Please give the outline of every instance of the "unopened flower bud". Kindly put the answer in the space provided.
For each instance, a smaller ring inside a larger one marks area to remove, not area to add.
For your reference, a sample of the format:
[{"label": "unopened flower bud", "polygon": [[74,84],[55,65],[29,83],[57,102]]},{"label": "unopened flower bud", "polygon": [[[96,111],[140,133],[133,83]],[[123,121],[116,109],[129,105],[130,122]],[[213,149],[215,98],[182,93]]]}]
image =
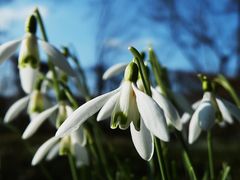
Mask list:
[{"label": "unopened flower bud", "polygon": [[125,70],[124,79],[132,82],[136,82],[138,78],[138,67],[136,63],[132,62],[130,63],[129,63]]},{"label": "unopened flower bud", "polygon": [[35,34],[37,29],[37,21],[35,16],[34,15],[30,15],[27,19],[25,23],[25,32],[26,32],[30,33]]}]

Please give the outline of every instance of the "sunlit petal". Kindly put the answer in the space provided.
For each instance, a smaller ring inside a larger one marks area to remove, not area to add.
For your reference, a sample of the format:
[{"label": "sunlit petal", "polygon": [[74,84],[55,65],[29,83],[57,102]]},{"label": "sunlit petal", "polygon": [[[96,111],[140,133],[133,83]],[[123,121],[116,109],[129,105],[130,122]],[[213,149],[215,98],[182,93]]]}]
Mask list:
[{"label": "sunlit petal", "polygon": [[152,97],[163,110],[167,121],[174,126],[177,130],[181,131],[182,129],[182,125],[180,119],[180,117],[176,109],[170,101],[164,96],[160,93],[158,92],[153,88],[151,88],[152,93]]},{"label": "sunlit petal", "polygon": [[120,93],[117,93],[110,98],[109,99],[104,105],[99,112],[97,117],[97,121],[100,121],[105,119],[111,116],[112,113],[118,98],[119,98]]},{"label": "sunlit petal", "polygon": [[223,100],[221,100],[217,98],[216,100],[221,113],[223,117],[223,120],[229,123],[230,124],[234,123],[233,122],[233,120],[229,111],[222,101]]},{"label": "sunlit petal", "polygon": [[232,115],[233,117],[239,121],[240,121],[240,110],[237,106],[230,102],[226,100],[222,99],[221,99],[223,103],[228,110]]},{"label": "sunlit petal", "polygon": [[196,140],[199,136],[201,132],[201,127],[200,129],[198,118],[198,113],[200,112],[195,112],[192,117],[189,125],[189,129],[188,140],[189,144],[191,144],[196,141]]},{"label": "sunlit petal", "polygon": [[58,136],[62,137],[65,135],[66,135],[79,128],[79,126],[83,123],[90,117],[98,111],[107,101],[110,97],[119,91],[119,89],[117,89],[115,90],[97,97],[87,102],[74,111],[63,123],[59,128],[56,134],[56,136]]},{"label": "sunlit petal", "polygon": [[130,125],[130,130],[133,143],[136,149],[139,154],[143,159],[148,161],[152,158],[154,150],[154,146],[153,137],[150,132],[146,127],[143,121],[141,119],[140,126],[140,131],[137,131],[134,126],[132,122]]},{"label": "sunlit petal", "polygon": [[130,102],[132,97],[133,99],[134,94],[131,83],[130,81],[123,81],[123,83],[121,85],[121,89],[119,99],[119,106],[120,110],[126,118],[121,118],[121,120],[119,122],[119,128],[124,130],[128,128],[131,122],[132,121],[128,119],[128,115],[129,111],[132,107],[130,107]]},{"label": "sunlit petal", "polygon": [[15,40],[5,43],[1,45],[0,46],[0,64],[9,58],[17,49],[21,43],[22,40],[21,39],[19,40]]},{"label": "sunlit petal", "polygon": [[50,56],[50,60],[54,63],[53,64],[62,70],[69,75],[73,76],[77,75],[76,74],[69,64],[67,60],[62,53],[53,46],[50,44],[44,41],[40,40],[37,41],[42,45],[42,47],[46,53],[47,54]]},{"label": "sunlit petal", "polygon": [[149,96],[137,89],[137,88],[133,83],[133,88],[136,95],[137,105],[141,116],[146,126],[150,131],[151,133],[160,139],[164,141],[169,141],[169,136],[166,123],[166,120],[164,116],[164,112],[163,111],[155,101]]},{"label": "sunlit petal", "polygon": [[36,117],[31,121],[25,130],[22,136],[23,139],[26,139],[32,136],[38,129],[47,118],[51,116],[51,114],[55,112],[57,110],[58,106],[59,105],[56,105],[42,112]]},{"label": "sunlit petal", "polygon": [[4,118],[4,123],[6,123],[10,122],[19,115],[19,113],[23,111],[26,108],[29,101],[30,96],[25,96],[27,97],[24,97],[15,102],[8,110]]},{"label": "sunlit petal", "polygon": [[33,158],[31,163],[32,165],[33,166],[34,166],[40,162],[47,154],[52,147],[56,144],[59,139],[60,138],[54,137],[52,137],[43,144],[40,147],[35,154]]},{"label": "sunlit petal", "polygon": [[19,69],[21,84],[21,85],[25,93],[29,94],[30,93],[31,93],[35,84],[36,79],[38,74],[38,69],[35,69],[29,66],[22,68]]},{"label": "sunlit petal", "polygon": [[187,113],[183,113],[183,114],[180,121],[181,121],[182,124],[184,124],[188,122],[191,118],[191,114]]},{"label": "sunlit petal", "polygon": [[124,71],[128,64],[129,63],[118,63],[120,64],[116,64],[112,66],[108,69],[107,69],[103,75],[103,79],[105,80],[110,78],[114,76],[119,74],[120,73]]}]

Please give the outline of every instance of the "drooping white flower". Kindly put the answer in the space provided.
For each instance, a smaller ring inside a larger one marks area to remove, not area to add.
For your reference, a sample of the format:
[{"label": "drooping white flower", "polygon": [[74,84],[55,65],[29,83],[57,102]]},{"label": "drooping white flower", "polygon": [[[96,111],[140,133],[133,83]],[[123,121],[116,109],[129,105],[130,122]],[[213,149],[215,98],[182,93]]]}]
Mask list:
[{"label": "drooping white flower", "polygon": [[77,129],[91,116],[100,110],[100,111],[97,117],[97,121],[103,120],[111,116],[111,128],[115,128],[126,129],[131,126],[130,130],[131,130],[132,139],[134,142],[135,147],[141,157],[146,160],[150,160],[152,157],[154,148],[153,143],[153,135],[164,141],[169,141],[169,135],[167,129],[165,117],[163,111],[155,101],[149,96],[141,91],[136,87],[135,83],[138,77],[137,65],[134,63],[130,63],[125,71],[125,75],[124,80],[119,88],[115,90],[105,94],[97,97],[87,102],[81,106],[69,116],[59,128],[56,134],[57,137],[62,137],[67,135]]},{"label": "drooping white flower", "polygon": [[[88,153],[86,147],[85,148],[86,142],[84,132],[82,128],[79,128],[78,130],[72,133],[68,136],[62,137],[64,138],[56,137],[54,136],[41,145],[35,154],[31,162],[32,166],[36,165],[44,159],[48,160],[49,161],[51,160],[58,155],[64,155],[64,153],[71,153],[75,158],[77,167],[80,167],[84,165],[88,165],[89,163],[89,158]],[[63,153],[62,151],[68,151]]]},{"label": "drooping white flower", "polygon": [[[84,131],[85,130],[81,127],[76,131],[72,133],[68,136],[62,137],[64,138],[57,137],[53,137],[51,138],[41,145],[35,154],[32,160],[32,166],[36,165],[40,162],[45,158],[47,159],[45,160],[51,160],[59,154],[62,155],[66,153],[71,153],[75,158],[77,167],[81,167],[83,165],[88,165],[89,163],[89,159],[86,147],[85,146],[87,142],[86,137]],[[71,107],[70,106],[66,106],[66,115],[69,116],[73,111]]]},{"label": "drooping white flower", "polygon": [[8,123],[14,120],[22,111],[28,107],[28,113],[30,116],[30,120],[31,120],[41,112],[48,106],[47,99],[39,90],[34,90],[31,94],[24,97],[16,101],[8,110],[4,118],[4,123]]},{"label": "drooping white flower", "polygon": [[[216,121],[214,121],[218,118],[216,117],[218,109],[220,112],[222,117],[222,122],[219,124],[226,123],[232,124],[233,122],[232,116],[233,116],[238,120],[240,121],[240,109],[233,104],[221,98],[215,98],[215,96],[210,92],[205,92],[201,101],[198,101],[192,106],[195,110],[192,116],[192,118],[190,114],[186,113],[185,114],[186,121],[191,118],[189,126],[189,136],[188,140],[191,145],[199,136],[202,130],[206,130],[206,131],[212,128]],[[215,106],[214,103],[214,97],[215,99],[216,104]],[[218,108],[217,110],[216,107],[217,104]]]},{"label": "drooping white flower", "polygon": [[17,40],[14,40],[0,45],[0,63],[7,59],[16,52],[16,51],[21,45],[19,55],[18,64],[20,75],[21,84],[23,89],[26,93],[30,93],[32,90],[37,76],[40,63],[39,50],[38,46],[40,45],[54,65],[58,67],[70,75],[74,76],[75,74],[71,67],[68,63],[65,58],[55,47],[48,43],[37,38],[35,34],[36,32],[36,28],[37,24],[36,19],[32,14],[26,22],[26,31],[24,37]]},{"label": "drooping white flower", "polygon": [[59,127],[62,122],[68,117],[68,111],[71,111],[68,109],[72,109],[71,107],[67,105],[64,101],[60,101],[59,103],[43,111],[39,114],[33,118],[33,120],[29,123],[22,136],[23,139],[25,139],[29,138],[39,129],[42,124],[56,112],[57,112],[56,123],[56,127]]}]

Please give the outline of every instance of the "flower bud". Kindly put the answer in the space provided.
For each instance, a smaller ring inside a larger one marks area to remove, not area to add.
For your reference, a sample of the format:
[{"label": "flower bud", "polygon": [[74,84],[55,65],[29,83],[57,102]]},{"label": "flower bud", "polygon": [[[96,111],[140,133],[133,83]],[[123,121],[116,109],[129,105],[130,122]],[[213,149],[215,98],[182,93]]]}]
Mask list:
[{"label": "flower bud", "polygon": [[202,82],[202,88],[204,92],[208,92],[207,91],[211,92],[213,90],[211,82],[207,77],[208,76],[202,75],[201,74],[199,75],[198,76]]},{"label": "flower bud", "polygon": [[129,63],[125,70],[124,77],[124,79],[132,82],[136,82],[138,78],[138,67],[136,63],[132,62],[130,63]]},{"label": "flower bud", "polygon": [[35,34],[37,29],[37,21],[35,16],[34,15],[30,15],[27,19],[25,23],[25,32]]}]

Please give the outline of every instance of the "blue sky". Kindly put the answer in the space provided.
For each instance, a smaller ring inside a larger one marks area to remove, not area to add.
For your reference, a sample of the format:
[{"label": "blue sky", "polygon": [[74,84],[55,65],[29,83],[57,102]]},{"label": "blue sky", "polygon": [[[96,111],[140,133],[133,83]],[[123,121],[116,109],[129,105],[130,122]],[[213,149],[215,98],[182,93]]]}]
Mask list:
[{"label": "blue sky", "polygon": [[[39,8],[42,14],[50,42],[57,47],[61,47],[63,45],[74,46],[81,60],[83,67],[89,68],[94,66],[97,62],[96,47],[96,36],[98,31],[99,15],[99,9],[91,3],[95,3],[99,1],[75,0],[71,0],[67,1],[63,0],[56,1],[44,0],[39,1],[35,0],[14,0],[9,2],[0,4],[0,31],[3,30],[8,33],[0,36],[0,42],[4,42],[24,36],[24,25],[26,17],[32,12],[35,7]],[[118,62],[128,62],[132,57],[127,48],[129,45],[137,47],[140,50],[145,50],[152,45],[160,58],[161,63],[171,70],[177,70],[192,71],[193,68],[181,51],[177,48],[175,43],[169,32],[169,27],[163,24],[156,24],[151,22],[137,10],[148,5],[147,11],[151,11],[151,4],[145,4],[149,1],[144,0],[136,2],[134,1],[122,0],[120,1],[114,1],[113,6],[108,9],[113,17],[107,25],[111,25],[109,31],[118,29],[118,27],[124,26],[124,22],[131,18],[134,20],[132,24],[128,24],[129,27],[123,27],[120,31],[119,35],[113,35],[106,39],[101,46],[109,47],[117,50],[113,57],[110,56],[109,61],[107,61],[108,66]],[[200,48],[198,54],[204,65],[202,70],[209,72],[217,72],[218,66],[214,60],[214,55],[210,53],[206,53],[205,48]],[[227,34],[236,21],[236,16],[233,14],[226,18],[212,16],[210,20],[213,24],[219,21],[223,21],[222,31]],[[179,8],[183,16],[192,16],[197,12],[206,13],[198,8],[198,4],[194,3],[190,4],[188,8],[195,8],[196,10],[190,11],[190,15],[186,13],[186,7],[180,3]],[[5,70],[11,67],[7,62],[0,66],[0,71],[1,77],[9,77],[10,72]],[[235,74],[233,69],[236,65],[236,59],[234,59],[228,64],[229,68],[228,72],[229,76]],[[138,34],[132,38],[124,39],[122,36],[126,33]],[[224,0],[215,7],[221,9],[224,5]],[[223,44],[223,51],[227,50],[228,45]],[[185,0],[182,0],[183,4],[186,4]],[[229,23],[225,27],[225,22]],[[230,36],[231,40],[234,38]],[[135,23],[136,20],[139,24]],[[224,40],[223,42],[229,42]]]},{"label": "blue sky", "polygon": [[[91,67],[96,63],[94,51],[95,51],[95,40],[97,25],[97,19],[98,21],[97,13],[92,13],[96,9],[91,9],[91,5],[84,1],[73,0],[60,2],[43,0],[42,1],[24,0],[15,0],[0,7],[0,13],[1,17],[0,22],[0,28],[9,32],[6,36],[1,37],[2,42],[17,38],[22,37],[24,33],[24,23],[26,18],[32,11],[37,6],[42,14],[50,42],[58,47],[65,45],[73,45],[76,49],[81,59],[82,59],[81,64],[85,67]],[[124,61],[126,62],[131,59],[131,55],[126,48],[130,45],[135,46],[140,49],[147,49],[148,45],[152,45],[156,48],[165,49],[165,41],[155,41],[155,35],[148,32],[148,30],[143,30],[140,37],[126,41],[121,40],[117,37],[111,37],[105,45],[113,47],[117,49],[121,49],[119,52],[119,58],[114,58],[116,60],[108,63],[111,65],[116,62]],[[181,54],[175,52],[172,58],[172,54],[168,54],[169,58],[166,65],[171,69],[192,69],[181,57]],[[175,57],[182,59],[183,63],[177,65],[169,59],[177,58]],[[164,31],[163,26],[160,31]]]}]

